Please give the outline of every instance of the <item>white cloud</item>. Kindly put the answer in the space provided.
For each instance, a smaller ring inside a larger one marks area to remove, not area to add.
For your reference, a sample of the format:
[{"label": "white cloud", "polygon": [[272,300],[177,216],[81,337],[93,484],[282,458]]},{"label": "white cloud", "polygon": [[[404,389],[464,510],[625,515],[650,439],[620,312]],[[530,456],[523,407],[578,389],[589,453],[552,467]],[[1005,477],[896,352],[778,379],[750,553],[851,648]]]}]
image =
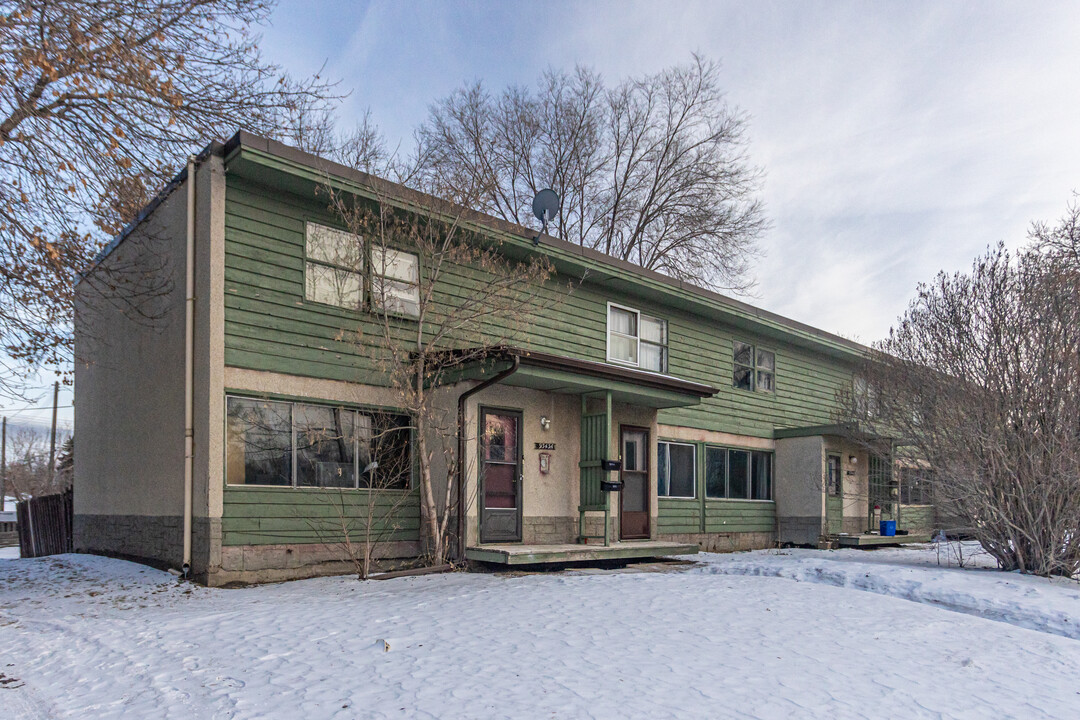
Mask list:
[{"label": "white cloud", "polygon": [[[1080,6],[1068,4],[885,2],[868,3],[562,2],[533,5],[493,3],[325,3],[313,12],[309,3],[289,1],[277,11],[275,33],[265,46],[310,69],[329,56],[331,68],[354,93],[345,108],[357,114],[368,105],[391,139],[407,139],[431,101],[465,82],[481,78],[491,87],[530,82],[547,66],[593,65],[611,81],[686,61],[693,50],[721,60],[729,99],[751,115],[751,159],[768,171],[763,194],[775,227],[763,243],[767,255],[757,268],[762,306],[819,327],[869,341],[883,336],[921,282],[942,269],[963,269],[984,247],[1001,239],[1018,245],[1032,219],[1054,219],[1079,183],[1072,169],[1080,158],[1080,134],[1074,131],[1080,108],[1076,69],[1080,54],[1074,39]],[[303,31],[290,32],[296,18]]]}]

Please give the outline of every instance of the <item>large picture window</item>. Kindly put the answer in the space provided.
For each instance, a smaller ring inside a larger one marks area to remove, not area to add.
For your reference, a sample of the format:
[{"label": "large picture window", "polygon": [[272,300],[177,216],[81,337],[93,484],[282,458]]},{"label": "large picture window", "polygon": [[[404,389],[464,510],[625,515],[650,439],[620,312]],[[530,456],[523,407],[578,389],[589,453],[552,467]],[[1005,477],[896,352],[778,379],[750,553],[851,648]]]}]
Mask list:
[{"label": "large picture window", "polygon": [[751,344],[736,340],[733,344],[733,387],[740,389],[754,391],[771,392],[775,391],[775,354],[771,351],[760,349]]},{"label": "large picture window", "polygon": [[314,223],[306,223],[305,300],[358,310],[362,307],[364,289],[363,242],[358,235]]},{"label": "large picture window", "polygon": [[608,361],[638,367],[642,369],[660,373],[667,372],[668,353],[667,348],[668,340],[666,320],[648,315],[630,308],[609,304],[608,309]]},{"label": "large picture window", "polygon": [[659,497],[688,498],[696,498],[696,447],[691,444],[658,442],[658,493]]},{"label": "large picture window", "polygon": [[229,396],[227,402],[226,482],[231,485],[259,485],[305,487],[408,489],[411,477],[411,425],[406,417],[399,414],[361,411],[325,405],[271,401]]},{"label": "large picture window", "polygon": [[705,450],[706,475],[705,482],[707,499],[772,500],[772,453],[766,452],[707,446]]}]

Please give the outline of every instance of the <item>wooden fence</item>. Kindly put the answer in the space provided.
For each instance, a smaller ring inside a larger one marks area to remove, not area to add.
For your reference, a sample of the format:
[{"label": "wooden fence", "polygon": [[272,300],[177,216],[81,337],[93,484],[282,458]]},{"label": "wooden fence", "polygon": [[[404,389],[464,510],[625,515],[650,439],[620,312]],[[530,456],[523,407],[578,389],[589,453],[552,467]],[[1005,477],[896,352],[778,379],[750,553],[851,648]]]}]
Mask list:
[{"label": "wooden fence", "polygon": [[73,500],[73,492],[69,490],[62,493],[34,498],[17,503],[17,528],[19,536],[20,553],[23,558],[35,557],[72,552]]}]

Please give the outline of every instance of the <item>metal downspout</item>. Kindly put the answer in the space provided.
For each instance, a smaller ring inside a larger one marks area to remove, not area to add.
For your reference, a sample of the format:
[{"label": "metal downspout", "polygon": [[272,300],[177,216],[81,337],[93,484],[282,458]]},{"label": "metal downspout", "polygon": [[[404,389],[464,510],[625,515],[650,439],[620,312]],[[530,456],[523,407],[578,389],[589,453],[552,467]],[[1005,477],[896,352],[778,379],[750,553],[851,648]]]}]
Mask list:
[{"label": "metal downspout", "polygon": [[184,461],[183,554],[183,577],[189,576],[191,566],[193,485],[193,422],[194,400],[194,313],[195,289],[195,156],[189,156],[187,167],[186,279],[185,284],[185,368],[184,372],[185,392]]},{"label": "metal downspout", "polygon": [[514,354],[510,367],[476,386],[465,391],[458,397],[457,434],[457,463],[455,485],[457,513],[458,562],[463,561],[465,557],[466,544],[465,531],[465,509],[464,484],[466,423],[465,418],[465,404],[469,397],[487,388],[500,382],[517,371],[520,364],[520,358]]}]

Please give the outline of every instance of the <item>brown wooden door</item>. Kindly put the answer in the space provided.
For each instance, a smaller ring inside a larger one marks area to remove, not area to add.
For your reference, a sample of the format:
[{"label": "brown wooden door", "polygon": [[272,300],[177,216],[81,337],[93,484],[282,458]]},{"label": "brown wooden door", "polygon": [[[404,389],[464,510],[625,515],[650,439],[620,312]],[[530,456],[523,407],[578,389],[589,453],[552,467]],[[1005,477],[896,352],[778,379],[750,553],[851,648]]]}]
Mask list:
[{"label": "brown wooden door", "polygon": [[507,410],[482,409],[480,421],[480,512],[481,518],[480,539],[484,543],[521,541],[521,480],[522,476],[521,413]]},{"label": "brown wooden door", "polygon": [[643,428],[623,426],[621,430],[621,454],[622,468],[620,476],[623,485],[620,508],[620,539],[635,539],[650,538],[649,520],[649,503],[651,486],[649,468],[649,431]]}]

